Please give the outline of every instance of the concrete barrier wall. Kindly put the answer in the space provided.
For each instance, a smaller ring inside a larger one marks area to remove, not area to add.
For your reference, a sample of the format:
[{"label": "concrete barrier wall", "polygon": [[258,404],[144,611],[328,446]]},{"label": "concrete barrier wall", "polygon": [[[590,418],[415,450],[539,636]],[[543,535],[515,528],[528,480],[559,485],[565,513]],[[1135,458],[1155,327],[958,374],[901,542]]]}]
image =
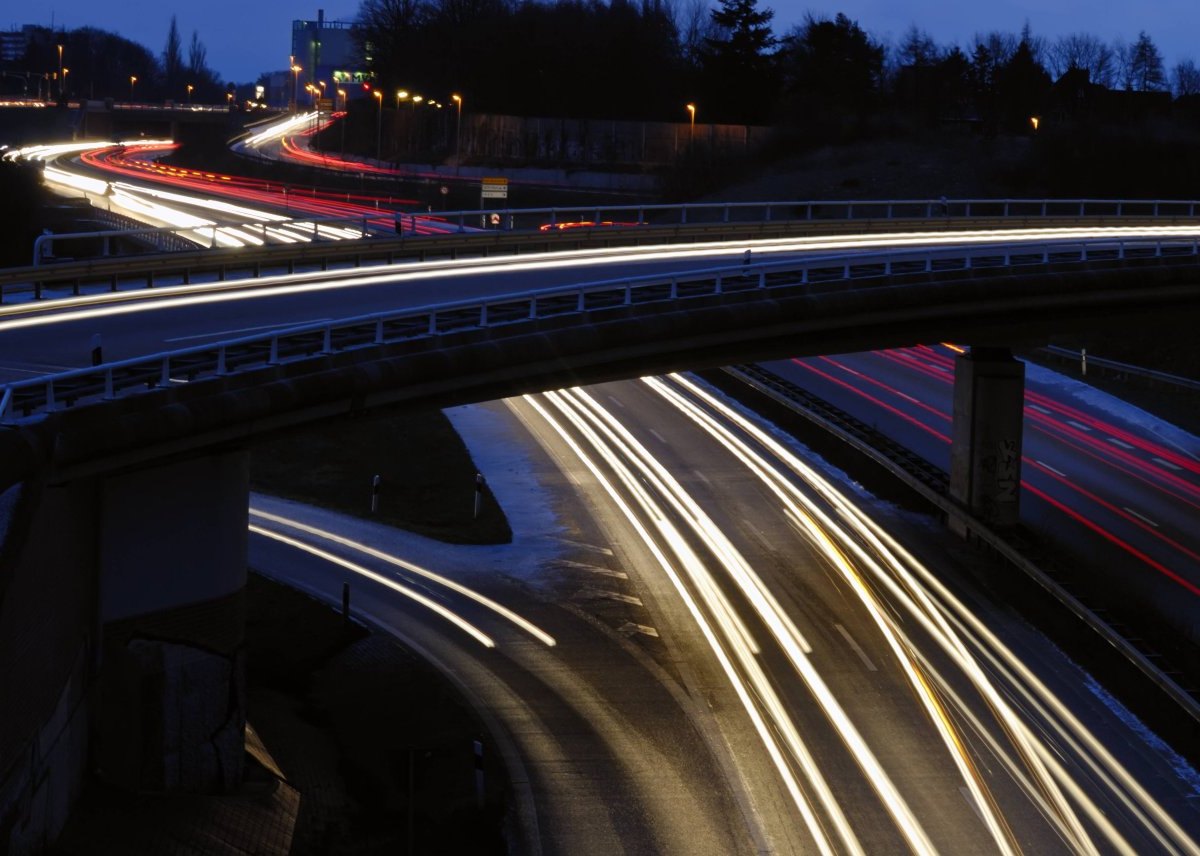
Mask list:
[{"label": "concrete barrier wall", "polygon": [[51,486],[27,479],[0,496],[0,814],[0,853],[40,853],[57,838],[89,773],[134,792],[220,792],[241,783],[245,726],[244,599],[248,501],[248,455],[221,449],[116,474],[87,476]]}]

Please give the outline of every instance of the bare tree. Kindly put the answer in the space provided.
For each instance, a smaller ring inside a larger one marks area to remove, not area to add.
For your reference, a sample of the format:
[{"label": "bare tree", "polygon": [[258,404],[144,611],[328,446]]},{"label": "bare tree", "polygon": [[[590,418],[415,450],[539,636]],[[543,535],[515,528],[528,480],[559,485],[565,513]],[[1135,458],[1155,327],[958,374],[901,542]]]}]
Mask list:
[{"label": "bare tree", "polygon": [[175,97],[177,88],[179,87],[181,74],[183,67],[181,44],[176,17],[172,15],[167,40],[163,53],[163,67],[166,89],[169,97]]},{"label": "bare tree", "polygon": [[1176,97],[1182,97],[1200,94],[1200,70],[1192,60],[1188,59],[1177,64],[1172,71],[1173,86]]},{"label": "bare tree", "polygon": [[208,71],[206,60],[207,56],[207,51],[205,45],[199,40],[198,32],[194,30],[192,36],[189,48],[188,59],[188,69],[193,78],[198,79],[204,76]]},{"label": "bare tree", "polygon": [[676,27],[681,53],[688,62],[698,64],[701,50],[707,39],[715,36],[716,32],[707,0],[668,0],[663,4]]},{"label": "bare tree", "polygon": [[1058,78],[1071,69],[1080,69],[1088,72],[1090,82],[1107,87],[1113,86],[1115,76],[1115,57],[1113,49],[1094,36],[1086,33],[1077,33],[1059,37],[1046,50],[1046,64],[1053,77]]},{"label": "bare tree", "polygon": [[933,39],[928,33],[919,29],[914,23],[909,27],[895,51],[895,59],[897,64],[901,66],[928,66],[936,64],[942,58],[942,53]]}]

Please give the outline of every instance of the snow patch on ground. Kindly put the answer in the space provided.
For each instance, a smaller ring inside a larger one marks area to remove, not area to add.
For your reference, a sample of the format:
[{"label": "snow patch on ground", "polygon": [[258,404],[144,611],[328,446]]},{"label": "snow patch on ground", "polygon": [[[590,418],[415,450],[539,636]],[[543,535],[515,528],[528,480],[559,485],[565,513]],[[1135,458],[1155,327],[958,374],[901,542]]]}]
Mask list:
[{"label": "snow patch on ground", "polygon": [[1200,797],[1200,773],[1178,754],[1156,734],[1143,724],[1140,719],[1106,691],[1091,675],[1084,672],[1085,686],[1107,709],[1157,753],[1165,759],[1178,777],[1191,791],[1190,797]]},{"label": "snow patch on ground", "polygon": [[1196,460],[1200,460],[1200,438],[1169,422],[1115,396],[1070,377],[1030,362],[1025,362],[1027,386],[1036,386],[1039,392],[1055,391],[1060,399],[1067,400],[1072,399],[1078,403],[1101,410],[1110,421],[1128,428],[1134,433],[1147,433]]}]

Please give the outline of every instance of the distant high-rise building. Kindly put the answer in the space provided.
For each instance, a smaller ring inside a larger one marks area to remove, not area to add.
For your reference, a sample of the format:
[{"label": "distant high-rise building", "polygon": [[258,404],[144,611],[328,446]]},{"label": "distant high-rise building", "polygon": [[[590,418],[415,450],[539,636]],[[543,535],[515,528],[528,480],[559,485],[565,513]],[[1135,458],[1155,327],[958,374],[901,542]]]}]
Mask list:
[{"label": "distant high-rise building", "polygon": [[318,11],[317,20],[294,20],[292,26],[292,57],[300,69],[292,80],[294,95],[302,104],[306,104],[309,96],[306,86],[313,85],[323,90],[325,98],[334,99],[338,87],[346,90],[349,97],[362,96],[363,85],[372,79],[372,73],[366,70],[352,31],[352,22],[325,20],[323,9]]},{"label": "distant high-rise building", "polygon": [[14,29],[10,31],[0,32],[0,62],[6,63],[14,63],[20,61],[25,55],[28,43],[28,32],[31,27],[27,26],[20,30]]}]

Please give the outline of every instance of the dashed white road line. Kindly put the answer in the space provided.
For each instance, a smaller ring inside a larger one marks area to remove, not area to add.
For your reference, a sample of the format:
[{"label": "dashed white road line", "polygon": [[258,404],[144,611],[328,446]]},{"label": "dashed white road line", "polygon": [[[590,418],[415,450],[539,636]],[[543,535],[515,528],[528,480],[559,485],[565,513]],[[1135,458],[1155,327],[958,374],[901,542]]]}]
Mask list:
[{"label": "dashed white road line", "polygon": [[1117,438],[1109,437],[1105,439],[1110,443],[1127,450],[1131,450],[1135,448],[1134,446]]},{"label": "dashed white road line", "polygon": [[613,402],[617,406],[623,409],[626,407],[622,402],[612,395],[611,394],[607,396],[609,400]]},{"label": "dashed white road line", "polygon": [[834,626],[843,637],[851,648],[870,671],[878,671],[876,666],[857,642],[840,623],[835,623]]},{"label": "dashed white road line", "polygon": [[657,431],[651,428],[649,431],[659,442],[665,445],[669,445],[668,441]]},{"label": "dashed white road line", "polygon": [[609,556],[614,555],[612,550],[606,547],[595,545],[563,538],[555,538],[561,543],[577,547]]},{"label": "dashed white road line", "polygon": [[1052,473],[1061,477],[1065,478],[1066,474],[1059,470],[1040,460],[1036,460],[1035,463]]},{"label": "dashed white road line", "polygon": [[1165,467],[1166,467],[1172,470],[1179,471],[1183,468],[1172,462],[1155,456],[1151,461]]},{"label": "dashed white road line", "polygon": [[1067,420],[1066,424],[1071,426],[1079,430],[1089,432],[1093,431],[1091,427],[1073,420]]},{"label": "dashed white road line", "polygon": [[1030,409],[1040,413],[1044,415],[1052,415],[1052,411],[1042,406],[1034,404],[1029,404],[1026,406]]},{"label": "dashed white road line", "polygon": [[1158,524],[1152,520],[1148,518],[1131,508],[1122,506],[1123,510],[1147,524],[1155,528],[1158,528]]},{"label": "dashed white road line", "polygon": [[627,621],[622,626],[618,628],[618,632],[630,636],[636,633],[640,633],[657,639],[660,636],[655,628],[650,626],[642,625]]},{"label": "dashed white road line", "polygon": [[591,599],[599,598],[603,599],[612,600],[637,606],[643,606],[643,602],[637,597],[616,592],[605,590],[589,588],[585,588],[576,593],[576,597]]}]

